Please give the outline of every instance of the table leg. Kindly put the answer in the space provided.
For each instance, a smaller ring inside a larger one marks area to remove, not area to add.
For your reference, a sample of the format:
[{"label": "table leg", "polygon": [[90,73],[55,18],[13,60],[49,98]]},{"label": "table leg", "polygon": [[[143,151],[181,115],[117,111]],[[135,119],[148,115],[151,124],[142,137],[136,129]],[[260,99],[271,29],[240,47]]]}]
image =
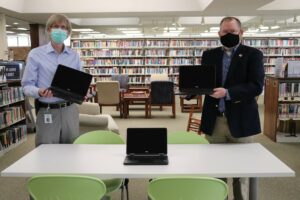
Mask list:
[{"label": "table leg", "polygon": [[253,178],[249,178],[249,200],[258,200],[258,178],[252,177]]},{"label": "table leg", "polygon": [[129,113],[128,109],[129,110],[128,108],[128,104],[130,104],[126,101],[125,100],[123,106],[124,114],[124,118],[127,118]]},{"label": "table leg", "polygon": [[148,118],[148,103],[149,102],[145,101],[145,118]]}]

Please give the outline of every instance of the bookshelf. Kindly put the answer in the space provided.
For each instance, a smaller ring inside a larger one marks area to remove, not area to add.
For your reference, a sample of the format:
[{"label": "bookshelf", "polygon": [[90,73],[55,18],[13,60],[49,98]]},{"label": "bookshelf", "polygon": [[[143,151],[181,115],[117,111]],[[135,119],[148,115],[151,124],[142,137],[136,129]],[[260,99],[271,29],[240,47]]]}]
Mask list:
[{"label": "bookshelf", "polygon": [[22,89],[20,85],[20,81],[7,81],[5,82],[0,82],[0,156],[7,152],[26,140],[27,130],[25,114],[25,101]]},{"label": "bookshelf", "polygon": [[[93,82],[104,80],[109,80],[112,74],[116,74],[125,73],[129,75],[129,85],[136,86],[148,85],[150,82],[150,75],[157,73],[161,74],[166,73],[171,81],[178,82],[178,71],[180,65],[200,65],[203,51],[220,46],[219,38],[124,38],[114,39],[104,38],[100,39],[92,38],[80,38],[78,36],[71,39],[71,47],[80,54],[82,65],[85,69],[85,71],[94,75]],[[275,62],[277,57],[284,57],[284,61],[291,60],[300,60],[300,38],[292,37],[279,37],[275,38],[269,37],[246,37],[242,40],[244,44],[260,49],[264,54],[264,62],[266,74],[274,75]]]},{"label": "bookshelf", "polygon": [[265,101],[264,122],[264,134],[274,141],[281,142],[300,142],[300,77],[296,77],[280,78],[272,76],[267,76],[265,80],[265,99],[268,101]]}]

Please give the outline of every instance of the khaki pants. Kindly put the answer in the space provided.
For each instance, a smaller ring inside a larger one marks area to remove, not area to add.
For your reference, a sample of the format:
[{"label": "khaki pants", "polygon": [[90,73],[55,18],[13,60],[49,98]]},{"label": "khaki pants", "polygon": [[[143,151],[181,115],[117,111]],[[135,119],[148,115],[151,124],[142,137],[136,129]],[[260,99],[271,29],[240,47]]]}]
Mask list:
[{"label": "khaki pants", "polygon": [[[211,136],[210,135],[206,135],[206,139],[211,143],[249,143],[253,142],[253,136],[248,137],[236,138],[232,137],[229,129],[226,117],[217,117],[215,125],[215,127]],[[233,178],[233,180],[232,184],[233,190],[234,200],[249,200],[249,178]]]},{"label": "khaki pants", "polygon": [[[79,114],[77,106],[75,104],[69,105],[71,106],[55,109],[51,109],[47,110],[47,108],[40,108],[37,114],[37,120],[36,124],[37,128],[36,137],[36,146],[39,146],[41,144],[45,144],[72,143],[79,135]],[[51,114],[53,123],[44,123],[44,114]]]}]

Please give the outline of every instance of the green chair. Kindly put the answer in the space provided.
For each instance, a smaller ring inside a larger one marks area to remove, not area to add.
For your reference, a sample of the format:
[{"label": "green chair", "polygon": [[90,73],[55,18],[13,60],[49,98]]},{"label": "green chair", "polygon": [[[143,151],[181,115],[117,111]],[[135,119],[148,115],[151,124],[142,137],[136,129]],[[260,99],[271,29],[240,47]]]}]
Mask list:
[{"label": "green chair", "polygon": [[168,143],[171,144],[209,144],[208,140],[206,139],[202,136],[191,132],[187,132],[183,131],[184,132],[177,132],[168,134]]},{"label": "green chair", "polygon": [[171,177],[167,178],[161,178],[155,179],[149,183],[148,190],[148,195],[151,200],[223,200],[227,197],[228,191],[227,184],[223,181],[219,179],[208,177]]},{"label": "green chair", "polygon": [[106,188],[104,183],[99,179],[92,177],[85,176],[65,175],[45,175],[43,176],[35,176],[31,178],[28,182],[28,190],[31,196],[35,200],[48,200],[52,199],[75,200],[89,199],[90,200],[100,200],[104,196],[106,192]]},{"label": "green chair", "polygon": [[[98,131],[94,131],[88,132],[79,136],[73,143],[76,144],[123,144],[125,143],[123,139],[117,134],[113,132],[109,131],[104,131],[100,130]],[[123,179],[107,179],[102,181],[106,184],[106,198],[110,198],[109,194],[114,191],[120,188],[121,186],[122,190],[122,200],[123,198]],[[127,193],[127,200],[128,198],[128,189],[126,185]]]}]

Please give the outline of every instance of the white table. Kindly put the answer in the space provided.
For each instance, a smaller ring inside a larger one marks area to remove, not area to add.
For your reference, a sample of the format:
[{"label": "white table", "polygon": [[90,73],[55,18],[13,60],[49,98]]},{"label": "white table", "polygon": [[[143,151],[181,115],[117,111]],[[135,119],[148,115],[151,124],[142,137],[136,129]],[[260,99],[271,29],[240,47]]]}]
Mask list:
[{"label": "white table", "polygon": [[288,177],[295,176],[295,172],[261,145],[257,143],[249,144],[219,144],[197,145],[168,145],[169,165],[161,166],[127,166],[123,165],[126,149],[125,145],[84,145],[62,144],[52,144],[42,145],[32,151],[1,172],[1,176],[20,177],[29,177],[42,174],[77,174],[95,176],[103,179],[108,178],[152,178],[164,176],[182,176],[191,175],[217,177],[253,177],[252,184],[251,199],[257,199],[257,186],[256,177]]}]

